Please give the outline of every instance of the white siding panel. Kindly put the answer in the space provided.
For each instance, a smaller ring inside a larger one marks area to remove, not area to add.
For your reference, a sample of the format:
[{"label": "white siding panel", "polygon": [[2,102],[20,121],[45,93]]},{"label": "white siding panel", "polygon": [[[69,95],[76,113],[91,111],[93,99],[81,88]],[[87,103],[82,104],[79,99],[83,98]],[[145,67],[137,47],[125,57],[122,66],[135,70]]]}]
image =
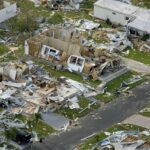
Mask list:
[{"label": "white siding panel", "polygon": [[17,12],[17,9],[16,4],[13,4],[8,7],[1,10],[0,11],[0,23],[6,21],[4,20],[10,19],[10,18],[15,16]]},{"label": "white siding panel", "polygon": [[109,19],[112,23],[116,24],[125,25],[127,24],[128,20],[126,20],[126,17],[129,17],[125,15],[117,12],[113,12],[112,10],[107,10],[109,9],[102,8],[98,6],[94,6],[94,15],[95,17],[100,19],[105,20]]}]

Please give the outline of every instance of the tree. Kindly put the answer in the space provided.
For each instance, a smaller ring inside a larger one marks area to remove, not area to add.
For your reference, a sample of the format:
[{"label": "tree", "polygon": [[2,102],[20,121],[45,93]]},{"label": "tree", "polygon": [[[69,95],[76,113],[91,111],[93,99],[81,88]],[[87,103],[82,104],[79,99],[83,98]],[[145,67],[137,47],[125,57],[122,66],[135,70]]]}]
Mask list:
[{"label": "tree", "polygon": [[35,18],[34,15],[28,14],[29,13],[22,15],[18,17],[16,24],[17,30],[21,32],[30,32],[36,29],[37,29],[38,26],[36,20],[35,22]]},{"label": "tree", "polygon": [[36,17],[36,15],[30,11],[28,11],[28,12],[20,14],[17,16],[9,20],[7,24],[8,24],[8,25],[11,29],[12,30],[16,32],[22,32],[20,33],[25,32],[31,32],[36,29],[38,28],[38,24],[35,19]]}]

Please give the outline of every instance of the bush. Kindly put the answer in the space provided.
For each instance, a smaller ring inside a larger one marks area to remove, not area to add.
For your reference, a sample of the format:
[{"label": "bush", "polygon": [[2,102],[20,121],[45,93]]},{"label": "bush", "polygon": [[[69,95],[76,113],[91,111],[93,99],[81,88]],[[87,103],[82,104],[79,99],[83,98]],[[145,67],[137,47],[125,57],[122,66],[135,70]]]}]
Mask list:
[{"label": "bush", "polygon": [[49,18],[48,22],[51,24],[58,24],[63,23],[63,15],[59,13],[55,13],[51,18]]},{"label": "bush", "polygon": [[80,4],[81,9],[82,8],[87,9],[92,9],[93,7],[94,1],[92,0],[87,0],[85,1]]},{"label": "bush", "polygon": [[4,44],[0,44],[0,55],[2,55],[8,52],[9,50]]},{"label": "bush", "polygon": [[35,17],[34,14],[25,13],[27,14],[23,14],[16,16],[18,17],[15,17],[8,21],[8,25],[13,31],[22,32],[30,32],[38,28],[38,25],[36,21],[35,20],[36,15]]},{"label": "bush", "polygon": [[17,129],[15,128],[10,128],[9,130],[5,130],[5,134],[4,132],[6,138],[9,139],[14,140],[12,141],[16,141],[16,135]]}]

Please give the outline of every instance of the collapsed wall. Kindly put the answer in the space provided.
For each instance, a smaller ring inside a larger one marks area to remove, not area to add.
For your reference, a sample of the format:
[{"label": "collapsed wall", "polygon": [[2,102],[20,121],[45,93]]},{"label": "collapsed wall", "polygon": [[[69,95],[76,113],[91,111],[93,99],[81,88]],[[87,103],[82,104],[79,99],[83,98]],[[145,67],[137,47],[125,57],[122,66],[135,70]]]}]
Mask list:
[{"label": "collapsed wall", "polygon": [[80,44],[80,40],[79,33],[75,33],[77,32],[71,30],[57,29],[51,29],[47,31],[46,31],[40,35],[35,35],[37,36],[32,37],[25,42],[25,53],[26,55],[30,55],[36,57],[41,57],[41,52],[43,45],[46,45],[52,48],[59,50],[61,54],[64,52],[68,55],[67,56],[73,55],[73,54],[81,56],[81,52],[82,46]]}]

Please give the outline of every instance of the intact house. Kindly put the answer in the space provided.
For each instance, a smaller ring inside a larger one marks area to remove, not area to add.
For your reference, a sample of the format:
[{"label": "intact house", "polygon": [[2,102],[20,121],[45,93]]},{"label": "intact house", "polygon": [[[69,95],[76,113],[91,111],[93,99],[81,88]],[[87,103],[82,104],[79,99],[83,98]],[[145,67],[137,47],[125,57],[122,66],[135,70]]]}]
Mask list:
[{"label": "intact house", "polygon": [[135,6],[125,3],[115,0],[98,0],[94,5],[94,17],[104,20],[108,20],[112,23],[118,25],[126,26],[130,35],[138,35],[142,36],[146,34],[150,35],[150,10],[145,9]]},{"label": "intact house", "polygon": [[17,14],[17,8],[16,3],[11,0],[0,0],[0,23],[1,23],[13,17]]}]

